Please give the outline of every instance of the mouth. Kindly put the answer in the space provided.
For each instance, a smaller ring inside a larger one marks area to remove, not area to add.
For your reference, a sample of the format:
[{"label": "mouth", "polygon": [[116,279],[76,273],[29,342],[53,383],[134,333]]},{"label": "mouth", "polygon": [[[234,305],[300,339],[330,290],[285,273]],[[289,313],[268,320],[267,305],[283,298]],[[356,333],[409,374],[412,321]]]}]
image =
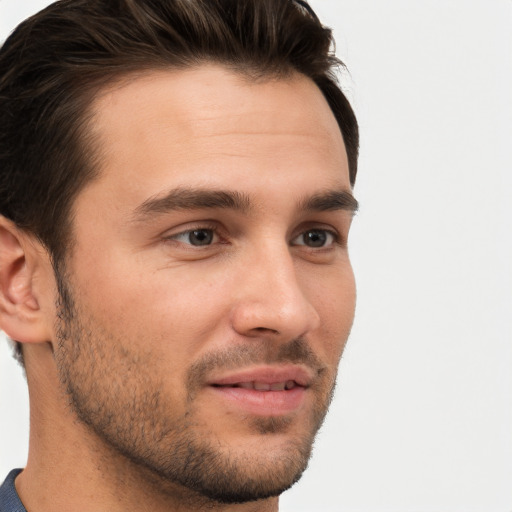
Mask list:
[{"label": "mouth", "polygon": [[270,383],[266,382],[256,381],[250,381],[242,382],[231,384],[212,384],[212,386],[217,387],[228,387],[248,389],[252,389],[258,391],[287,391],[292,389],[300,385],[293,380],[286,380],[288,381],[274,382]]},{"label": "mouth", "polygon": [[297,411],[303,406],[307,392],[313,379],[313,373],[305,368],[297,366],[290,366],[286,367],[277,367],[257,368],[243,371],[213,379],[207,385],[217,399],[221,400],[224,406],[230,409],[259,416],[283,416]]}]

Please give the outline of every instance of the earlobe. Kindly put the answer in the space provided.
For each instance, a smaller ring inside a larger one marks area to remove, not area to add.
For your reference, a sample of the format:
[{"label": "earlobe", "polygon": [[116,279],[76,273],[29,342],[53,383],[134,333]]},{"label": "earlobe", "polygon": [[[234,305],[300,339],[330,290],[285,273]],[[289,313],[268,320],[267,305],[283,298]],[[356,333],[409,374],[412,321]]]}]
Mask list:
[{"label": "earlobe", "polygon": [[34,247],[27,234],[22,232],[10,221],[4,217],[0,215],[0,328],[12,339],[24,343],[35,343],[48,341],[50,334],[46,326],[47,322],[35,290],[34,283],[41,268]]}]

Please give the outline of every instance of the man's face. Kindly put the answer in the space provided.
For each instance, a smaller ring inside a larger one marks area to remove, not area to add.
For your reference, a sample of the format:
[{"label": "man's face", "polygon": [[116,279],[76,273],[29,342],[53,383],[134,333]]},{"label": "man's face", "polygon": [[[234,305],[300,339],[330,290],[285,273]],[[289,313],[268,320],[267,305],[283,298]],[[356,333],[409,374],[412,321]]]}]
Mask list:
[{"label": "man's face", "polygon": [[279,494],[298,478],[307,464],[313,438],[328,408],[340,357],[354,317],[355,286],[346,246],[352,216],[347,158],[339,128],[323,96],[313,83],[302,76],[253,83],[220,67],[206,66],[186,71],[156,72],[105,90],[94,105],[93,131],[100,144],[100,176],[80,193],[74,206],[74,247],[66,262],[65,286],[72,300],[56,326],[56,357],[62,381],[66,384],[76,414],[98,437],[136,467],[174,489],[178,486],[221,501],[245,501]]}]

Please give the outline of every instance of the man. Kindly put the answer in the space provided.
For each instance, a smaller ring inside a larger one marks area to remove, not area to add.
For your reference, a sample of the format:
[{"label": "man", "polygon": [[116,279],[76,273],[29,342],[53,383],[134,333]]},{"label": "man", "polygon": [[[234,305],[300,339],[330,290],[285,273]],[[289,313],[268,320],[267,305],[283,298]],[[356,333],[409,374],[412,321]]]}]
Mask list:
[{"label": "man", "polygon": [[331,32],[322,26],[306,2],[287,0],[61,0],[19,26],[0,51],[0,322],[26,368],[31,410],[30,450],[26,469],[12,471],[0,490],[0,512],[185,510],[276,511],[280,494],[300,478],[333,393],[337,368],[354,316],[355,287],[347,250],[349,228],[357,204],[351,192],[357,169],[358,131],[353,111],[334,80]]}]

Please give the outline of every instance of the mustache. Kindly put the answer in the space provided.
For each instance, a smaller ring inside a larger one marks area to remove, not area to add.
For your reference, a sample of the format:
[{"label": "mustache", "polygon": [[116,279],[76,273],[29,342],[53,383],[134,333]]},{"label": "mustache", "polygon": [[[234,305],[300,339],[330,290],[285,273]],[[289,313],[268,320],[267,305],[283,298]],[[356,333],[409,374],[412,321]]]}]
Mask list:
[{"label": "mustache", "polygon": [[270,340],[255,340],[242,345],[235,345],[224,350],[207,353],[203,356],[190,367],[187,378],[188,390],[192,392],[204,383],[211,372],[220,370],[225,371],[234,370],[253,365],[264,364],[268,365],[289,363],[305,365],[318,375],[322,373],[327,367],[314,352],[304,338],[298,338],[284,344],[280,343]]}]

